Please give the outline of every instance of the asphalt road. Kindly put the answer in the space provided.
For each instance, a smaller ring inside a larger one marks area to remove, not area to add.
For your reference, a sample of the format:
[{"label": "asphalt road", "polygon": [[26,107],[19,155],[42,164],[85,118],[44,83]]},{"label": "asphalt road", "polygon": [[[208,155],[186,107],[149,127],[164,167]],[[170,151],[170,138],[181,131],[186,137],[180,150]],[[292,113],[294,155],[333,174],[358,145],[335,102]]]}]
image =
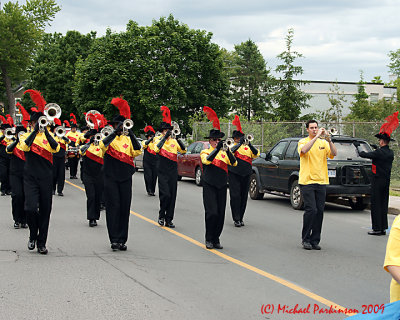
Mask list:
[{"label": "asphalt road", "polygon": [[[382,269],[387,237],[367,236],[370,225],[370,211],[354,212],[347,208],[328,204],[325,213],[320,251],[302,249],[300,242],[302,212],[292,210],[288,199],[266,195],[260,202],[249,199],[244,228],[233,227],[228,201],[224,231],[220,240],[225,249],[208,251],[204,247],[204,215],[202,201],[202,189],[196,186],[193,180],[182,180],[178,186],[178,195],[174,221],[177,227],[173,230],[161,228],[156,223],[158,212],[158,197],[148,197],[144,188],[143,173],[135,173],[128,245],[127,252],[111,252],[103,213],[98,227],[89,228],[86,219],[86,203],[80,180],[71,180],[76,186],[66,184],[63,197],[54,196],[48,241],[49,254],[45,256],[27,250],[28,230],[13,230],[9,197],[0,197],[0,319],[241,319],[345,319],[345,314],[318,314],[329,309],[330,305],[363,311],[363,305],[379,305],[389,302],[389,290],[390,276]],[[292,314],[282,312],[292,309],[306,313]],[[390,224],[394,217],[390,216]]]}]

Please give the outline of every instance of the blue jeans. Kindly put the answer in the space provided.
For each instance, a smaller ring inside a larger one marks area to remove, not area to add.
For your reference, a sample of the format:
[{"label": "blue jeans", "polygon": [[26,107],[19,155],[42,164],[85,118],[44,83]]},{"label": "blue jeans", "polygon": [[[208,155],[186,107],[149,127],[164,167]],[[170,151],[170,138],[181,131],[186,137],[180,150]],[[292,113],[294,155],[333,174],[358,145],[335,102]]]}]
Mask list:
[{"label": "blue jeans", "polygon": [[326,196],[326,185],[314,184],[307,185],[300,185],[301,190],[304,202],[305,210],[303,217],[302,242],[307,242],[313,245],[319,244],[320,240],[325,202]]}]

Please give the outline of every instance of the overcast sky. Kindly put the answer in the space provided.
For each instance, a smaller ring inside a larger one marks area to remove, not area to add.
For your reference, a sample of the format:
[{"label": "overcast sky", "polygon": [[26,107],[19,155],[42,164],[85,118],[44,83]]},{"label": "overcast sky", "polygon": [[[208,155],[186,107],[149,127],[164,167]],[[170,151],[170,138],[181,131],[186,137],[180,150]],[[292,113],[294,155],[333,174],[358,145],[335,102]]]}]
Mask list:
[{"label": "overcast sky", "polygon": [[316,80],[359,81],[361,69],[367,82],[379,74],[385,82],[389,81],[389,52],[400,48],[400,0],[339,0],[335,1],[293,0],[229,0],[193,0],[58,0],[61,10],[46,31],[64,33],[69,30],[76,30],[82,33],[96,31],[99,36],[104,34],[107,27],[116,32],[124,30],[128,21],[133,20],[142,25],[150,25],[153,19],[157,20],[162,16],[167,16],[172,13],[176,19],[194,29],[202,29],[213,33],[213,42],[229,50],[233,50],[235,44],[239,44],[250,38],[257,44],[269,67],[274,69],[278,61],[275,56],[285,50],[285,38],[288,28],[294,28],[294,38],[293,49],[305,56],[296,62],[304,68],[303,79]]}]

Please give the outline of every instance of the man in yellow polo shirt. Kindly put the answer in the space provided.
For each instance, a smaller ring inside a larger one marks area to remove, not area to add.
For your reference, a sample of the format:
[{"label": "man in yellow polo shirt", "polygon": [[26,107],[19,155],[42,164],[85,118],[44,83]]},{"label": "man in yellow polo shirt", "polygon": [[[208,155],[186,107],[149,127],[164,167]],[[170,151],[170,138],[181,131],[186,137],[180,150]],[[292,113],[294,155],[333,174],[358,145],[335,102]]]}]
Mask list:
[{"label": "man in yellow polo shirt", "polygon": [[[325,204],[326,192],[326,187],[329,183],[327,161],[328,156],[331,159],[337,155],[337,150],[330,138],[329,134],[322,128],[318,128],[318,123],[314,120],[309,120],[306,124],[306,129],[309,135],[308,137],[300,140],[298,144],[298,152],[300,156],[300,162],[299,183],[304,201],[305,211],[303,217],[302,242],[303,248],[307,250],[319,250],[322,248],[319,246],[323,217],[323,212]],[[326,135],[325,139],[319,138],[322,134]]]}]

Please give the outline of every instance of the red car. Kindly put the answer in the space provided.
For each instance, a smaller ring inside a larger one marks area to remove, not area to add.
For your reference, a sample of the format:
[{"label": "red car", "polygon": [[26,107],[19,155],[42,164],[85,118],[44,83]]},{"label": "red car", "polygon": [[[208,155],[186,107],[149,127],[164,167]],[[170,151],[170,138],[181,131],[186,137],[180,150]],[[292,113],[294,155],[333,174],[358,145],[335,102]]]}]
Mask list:
[{"label": "red car", "polygon": [[177,163],[178,165],[178,177],[179,181],[182,177],[187,177],[195,179],[196,185],[201,186],[202,184],[202,178],[203,170],[201,161],[200,156],[200,152],[204,149],[209,149],[209,141],[196,141],[188,146],[186,154],[179,154]]}]

